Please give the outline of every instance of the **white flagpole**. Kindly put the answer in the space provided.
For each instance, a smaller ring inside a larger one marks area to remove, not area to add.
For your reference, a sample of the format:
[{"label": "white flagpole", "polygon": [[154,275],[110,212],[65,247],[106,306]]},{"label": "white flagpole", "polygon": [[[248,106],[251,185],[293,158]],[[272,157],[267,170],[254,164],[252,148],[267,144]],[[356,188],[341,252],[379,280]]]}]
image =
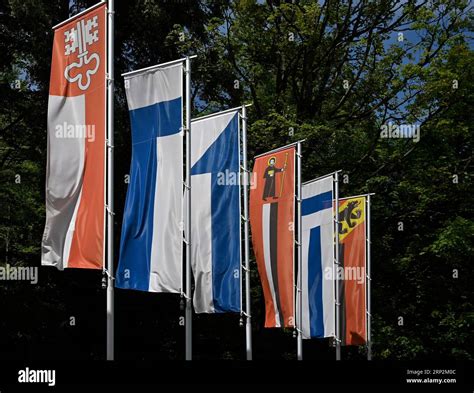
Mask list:
[{"label": "white flagpole", "polygon": [[340,308],[341,304],[340,293],[340,283],[338,278],[339,268],[339,195],[338,174],[336,171],[334,180],[335,186],[335,242],[336,245],[335,250],[335,258],[334,262],[335,270],[333,276],[335,277],[336,299],[336,355],[336,360],[341,360],[341,321]]},{"label": "white flagpole", "polygon": [[107,11],[107,83],[107,183],[107,302],[107,360],[114,360],[114,262],[114,149],[114,49],[114,0],[108,0]]},{"label": "white flagpole", "polygon": [[297,142],[297,157],[297,225],[297,255],[298,277],[296,289],[297,295],[297,360],[303,360],[303,347],[302,330],[301,326],[302,322],[302,292],[301,288],[302,284],[302,233],[301,235],[302,227],[302,222],[301,213],[302,201],[301,162],[302,158],[301,151],[301,143]]},{"label": "white flagpole", "polygon": [[185,360],[192,360],[192,304],[191,281],[191,65],[190,58],[186,57],[185,67],[186,95],[186,187],[187,197],[186,202],[187,206],[186,213],[186,265],[185,269],[186,285],[185,329]]},{"label": "white flagpole", "polygon": [[245,287],[245,301],[246,305],[245,309],[246,323],[246,360],[252,360],[252,337],[251,314],[250,280],[249,248],[249,218],[248,201],[249,181],[250,179],[247,164],[247,122],[246,105],[242,105],[242,161],[244,192],[244,253]]},{"label": "white flagpole", "polygon": [[371,335],[371,231],[370,224],[371,226],[370,217],[370,207],[371,209],[370,200],[370,194],[368,194],[366,199],[367,205],[366,220],[367,230],[367,234],[366,238],[367,242],[367,280],[366,288],[367,292],[367,360],[372,360]]}]

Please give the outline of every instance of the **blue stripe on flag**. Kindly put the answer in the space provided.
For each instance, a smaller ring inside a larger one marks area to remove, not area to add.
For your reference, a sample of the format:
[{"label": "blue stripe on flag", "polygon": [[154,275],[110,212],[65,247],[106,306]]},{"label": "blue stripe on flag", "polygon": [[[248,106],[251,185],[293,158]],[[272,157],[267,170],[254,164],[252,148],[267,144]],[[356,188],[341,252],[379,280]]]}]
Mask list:
[{"label": "blue stripe on flag", "polygon": [[303,200],[302,203],[302,216],[307,215],[329,208],[331,208],[332,204],[332,191],[328,191]]},{"label": "blue stripe on flag", "polygon": [[322,261],[321,246],[321,229],[319,226],[311,229],[310,234],[309,252],[308,259],[309,263],[308,270],[308,289],[310,316],[310,328],[311,338],[324,337],[324,319],[322,297],[322,284],[323,276],[321,259]]},{"label": "blue stripe on flag", "polygon": [[168,136],[180,132],[181,122],[181,96],[173,100],[161,102],[148,106],[129,111],[130,115],[132,131],[132,143],[137,144],[152,138]]},{"label": "blue stripe on flag", "polygon": [[240,223],[239,200],[239,186],[218,185],[218,175],[213,173],[211,191],[212,221],[212,283],[213,301],[215,312],[240,312]]},{"label": "blue stripe on flag", "polygon": [[126,289],[132,289],[148,291],[149,287],[151,252],[151,247],[153,232],[153,225],[155,190],[157,166],[156,138],[133,146],[130,182],[125,203],[120,250],[120,259],[116,276],[116,287]]}]

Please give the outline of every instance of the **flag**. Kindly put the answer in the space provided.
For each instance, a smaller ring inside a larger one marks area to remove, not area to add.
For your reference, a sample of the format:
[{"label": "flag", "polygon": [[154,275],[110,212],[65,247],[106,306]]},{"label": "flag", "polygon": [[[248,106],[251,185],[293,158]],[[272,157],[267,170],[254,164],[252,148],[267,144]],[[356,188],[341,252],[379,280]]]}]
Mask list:
[{"label": "flag", "polygon": [[240,187],[239,175],[240,171],[239,126],[239,111],[232,112],[205,118],[201,120],[197,119],[192,122],[191,163],[191,181],[192,185],[191,208],[191,227],[193,271],[195,280],[194,309],[198,313],[241,312],[240,298],[241,230]]},{"label": "flag", "polygon": [[294,316],[294,258],[295,194],[295,148],[291,147],[259,156],[255,160],[252,183],[250,193],[250,220],[253,246],[264,295],[266,312],[265,327],[293,327],[295,323]]},{"label": "flag", "polygon": [[365,196],[360,197],[348,198],[339,201],[339,263],[343,267],[343,271],[340,289],[342,296],[340,296],[341,302],[341,339],[343,345],[361,345],[365,344],[367,339],[366,324],[366,245]]},{"label": "flag", "polygon": [[101,269],[104,263],[105,217],[105,141],[106,117],[106,6],[102,3],[77,17],[71,19],[55,28],[54,35],[48,107],[48,115],[46,187],[46,222],[42,242],[42,265],[56,267],[61,270],[65,268],[78,268]]},{"label": "flag", "polygon": [[302,282],[300,286],[302,297],[302,321],[301,326],[303,339],[330,337],[335,337],[335,307],[334,282],[332,274],[334,267],[334,220],[333,205],[334,183],[333,176],[328,176],[315,181],[303,184],[302,189]]},{"label": "flag", "polygon": [[125,77],[125,87],[132,129],[132,157],[130,171],[130,183],[128,187],[122,226],[119,263],[115,282],[118,288],[157,292],[165,292],[180,293],[182,288],[183,194],[183,150],[182,115],[183,67],[180,63],[173,66],[151,70]]}]

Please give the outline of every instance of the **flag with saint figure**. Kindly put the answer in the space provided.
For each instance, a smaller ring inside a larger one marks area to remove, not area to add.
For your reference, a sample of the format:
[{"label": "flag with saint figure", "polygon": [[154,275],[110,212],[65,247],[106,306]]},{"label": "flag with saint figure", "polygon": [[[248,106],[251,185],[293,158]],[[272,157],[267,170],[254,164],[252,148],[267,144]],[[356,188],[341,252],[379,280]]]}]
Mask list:
[{"label": "flag with saint figure", "polygon": [[192,120],[191,163],[191,180],[192,186],[191,209],[192,265],[195,282],[194,308],[197,313],[241,312],[240,296],[241,250],[240,165],[239,110],[218,114],[201,119]]},{"label": "flag with saint figure", "polygon": [[125,76],[125,86],[132,131],[132,157],[130,171],[130,178],[124,211],[121,238],[119,263],[116,276],[116,284],[118,288],[157,292],[180,293],[182,288],[183,222],[183,137],[182,128],[183,63],[172,66],[147,70]]},{"label": "flag with saint figure", "polygon": [[105,220],[105,156],[106,112],[106,38],[107,24],[105,3],[100,3],[85,12],[62,23],[54,28],[54,36],[48,106],[47,136],[46,203],[46,220],[42,243],[42,266],[54,266],[59,269],[70,268],[102,269],[104,262]]},{"label": "flag with saint figure", "polygon": [[252,242],[264,295],[266,312],[265,327],[293,327],[295,323],[294,311],[295,307],[294,284],[294,237],[295,215],[295,146],[271,152],[255,157],[250,194],[250,221],[252,233]]},{"label": "flag with saint figure", "polygon": [[341,280],[340,290],[341,308],[341,337],[342,345],[365,345],[367,340],[367,332],[366,325],[367,321],[366,276],[366,196],[344,198],[339,200],[339,263],[342,268],[338,275]]},{"label": "flag with saint figure", "polygon": [[333,200],[334,192],[334,179],[333,174],[318,180],[307,182],[302,185],[302,277],[301,289],[302,299],[302,334],[304,339],[330,337],[335,337],[335,301],[334,282],[332,273],[334,268],[334,253],[335,241]]}]

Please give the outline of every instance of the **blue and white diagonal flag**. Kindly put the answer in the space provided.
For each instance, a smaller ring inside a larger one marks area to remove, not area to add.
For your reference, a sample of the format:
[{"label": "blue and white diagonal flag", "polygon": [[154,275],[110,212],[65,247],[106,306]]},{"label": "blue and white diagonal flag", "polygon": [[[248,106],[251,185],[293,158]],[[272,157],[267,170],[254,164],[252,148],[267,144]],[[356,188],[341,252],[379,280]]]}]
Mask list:
[{"label": "blue and white diagonal flag", "polygon": [[333,337],[335,333],[335,322],[334,283],[332,279],[324,279],[328,268],[333,271],[334,246],[333,185],[333,175],[302,185],[302,282],[301,286],[302,294],[302,321],[301,326],[303,338]]},{"label": "blue and white diagonal flag", "polygon": [[240,166],[239,131],[239,114],[237,110],[229,113],[219,114],[201,120],[197,119],[192,122],[191,159],[192,163],[191,182],[192,186],[191,209],[192,266],[195,280],[194,304],[195,312],[200,313],[238,312],[241,308],[240,299],[241,229],[240,225],[240,191],[239,170]]},{"label": "blue and white diagonal flag", "polygon": [[183,68],[181,64],[130,75],[125,78],[125,86],[132,128],[132,157],[129,183],[124,213],[120,249],[120,256],[115,285],[120,288],[157,292],[165,292],[180,293],[182,285],[182,237],[183,169],[183,136],[181,131],[182,121]]}]

